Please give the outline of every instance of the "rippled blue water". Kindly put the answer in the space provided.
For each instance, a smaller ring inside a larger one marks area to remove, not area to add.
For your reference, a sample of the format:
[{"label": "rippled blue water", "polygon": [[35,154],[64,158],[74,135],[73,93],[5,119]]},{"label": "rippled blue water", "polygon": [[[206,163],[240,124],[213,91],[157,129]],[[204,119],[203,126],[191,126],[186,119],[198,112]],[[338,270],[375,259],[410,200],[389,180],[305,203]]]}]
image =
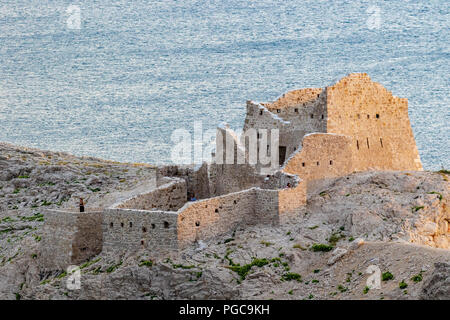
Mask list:
[{"label": "rippled blue water", "polygon": [[[170,161],[171,135],[175,128],[192,129],[194,120],[202,120],[205,131],[226,120],[233,128],[242,128],[246,100],[266,101],[273,100],[288,90],[305,87],[324,87],[351,72],[365,72],[399,96],[409,98],[409,113],[422,161],[426,169],[450,168],[449,128],[450,118],[448,92],[449,87],[450,37],[449,0],[426,1],[240,1],[236,0],[218,1],[172,0],[150,1],[85,1],[1,0],[0,8],[0,140],[23,145],[123,161],[161,163]],[[81,30],[70,29],[67,24],[69,4],[80,6]]]}]

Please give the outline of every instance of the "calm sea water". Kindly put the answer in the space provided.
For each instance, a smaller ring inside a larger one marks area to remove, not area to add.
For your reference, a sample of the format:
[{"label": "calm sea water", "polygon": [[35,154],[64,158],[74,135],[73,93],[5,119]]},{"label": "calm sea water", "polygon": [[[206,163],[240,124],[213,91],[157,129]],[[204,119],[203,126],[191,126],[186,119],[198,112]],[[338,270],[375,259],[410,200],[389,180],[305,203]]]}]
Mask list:
[{"label": "calm sea water", "polygon": [[[304,87],[325,87],[351,72],[365,72],[399,96],[408,98],[410,118],[424,167],[428,169],[450,168],[449,127],[450,2],[446,0],[414,1],[267,1],[238,1],[152,0],[118,1],[0,0],[0,140],[22,145],[124,161],[156,163],[169,163],[172,145],[171,134],[177,128],[193,129],[193,121],[202,121],[204,130],[214,128],[224,120],[237,130],[243,126],[246,100],[266,101],[273,100],[286,91]],[[66,10],[71,4],[80,7],[81,29],[72,29],[74,15]]]}]

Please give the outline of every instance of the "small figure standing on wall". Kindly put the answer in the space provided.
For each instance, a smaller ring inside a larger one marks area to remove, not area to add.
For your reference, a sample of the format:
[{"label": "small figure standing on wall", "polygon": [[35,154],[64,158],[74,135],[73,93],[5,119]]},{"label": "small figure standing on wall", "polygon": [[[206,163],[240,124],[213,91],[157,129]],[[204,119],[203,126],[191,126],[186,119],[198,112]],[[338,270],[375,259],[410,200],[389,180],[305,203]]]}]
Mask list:
[{"label": "small figure standing on wall", "polygon": [[80,198],[79,206],[80,212],[84,212],[85,208],[84,207],[84,203],[83,198]]}]

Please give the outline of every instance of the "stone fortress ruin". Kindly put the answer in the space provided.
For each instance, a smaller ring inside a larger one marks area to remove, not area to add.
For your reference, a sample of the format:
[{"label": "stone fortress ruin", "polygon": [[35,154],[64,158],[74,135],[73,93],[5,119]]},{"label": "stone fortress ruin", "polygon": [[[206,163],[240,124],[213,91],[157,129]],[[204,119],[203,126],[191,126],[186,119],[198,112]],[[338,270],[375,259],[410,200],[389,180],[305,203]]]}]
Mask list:
[{"label": "stone fortress ruin", "polygon": [[[407,99],[396,97],[380,84],[373,82],[367,74],[354,73],[343,78],[335,84],[321,89],[302,89],[288,92],[272,103],[247,102],[247,111],[243,130],[245,134],[239,138],[227,125],[217,129],[216,148],[212,161],[197,167],[168,166],[156,169],[156,188],[115,204],[108,208],[93,209],[83,213],[78,212],[47,210],[44,234],[51,235],[42,239],[42,265],[49,270],[61,270],[70,265],[81,263],[102,252],[120,253],[144,249],[154,253],[181,249],[193,244],[233,230],[240,226],[263,224],[273,225],[284,223],[296,215],[306,204],[306,196],[309,186],[321,180],[369,170],[423,170],[409,120]],[[250,145],[256,146],[255,151],[252,155]],[[188,201],[194,197],[197,201]]]}]

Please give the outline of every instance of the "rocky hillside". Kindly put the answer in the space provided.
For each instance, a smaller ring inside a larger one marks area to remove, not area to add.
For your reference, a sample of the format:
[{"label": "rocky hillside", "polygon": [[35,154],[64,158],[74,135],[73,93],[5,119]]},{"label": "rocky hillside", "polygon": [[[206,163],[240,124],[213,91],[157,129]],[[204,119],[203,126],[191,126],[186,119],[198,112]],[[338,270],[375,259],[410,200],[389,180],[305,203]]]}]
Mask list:
[{"label": "rocky hillside", "polygon": [[[115,163],[92,158],[80,158],[65,154],[19,148],[3,143],[0,147],[0,298],[15,299],[450,299],[449,200],[448,172],[376,172],[360,173],[321,182],[310,189],[307,205],[293,222],[280,226],[259,226],[242,228],[171,255],[150,255],[146,252],[130,253],[124,256],[109,256],[102,254],[82,265],[82,290],[68,291],[66,284],[68,277],[63,270],[58,274],[47,275],[41,272],[39,266],[40,231],[45,220],[41,208],[73,206],[80,195],[92,206],[104,206],[147,185],[154,177],[154,169],[144,165]],[[380,270],[381,289],[369,289],[366,284],[372,270]]]}]

